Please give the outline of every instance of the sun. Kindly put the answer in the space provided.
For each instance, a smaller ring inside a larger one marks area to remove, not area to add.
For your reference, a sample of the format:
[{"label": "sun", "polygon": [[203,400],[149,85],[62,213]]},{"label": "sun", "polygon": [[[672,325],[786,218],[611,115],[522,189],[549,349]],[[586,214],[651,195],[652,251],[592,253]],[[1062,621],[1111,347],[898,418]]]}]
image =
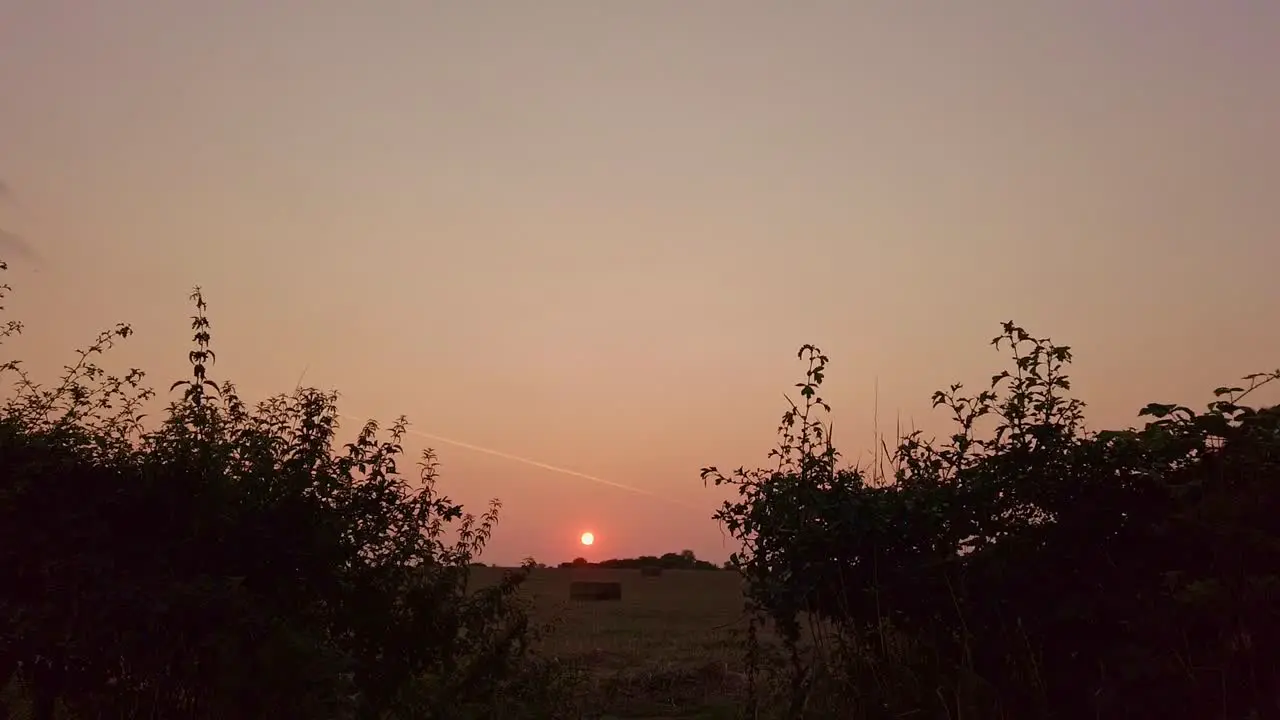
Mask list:
[{"label": "sun", "polygon": [[589,532],[584,532],[580,538],[581,544],[585,546],[589,546],[593,544],[595,539],[593,533]]}]

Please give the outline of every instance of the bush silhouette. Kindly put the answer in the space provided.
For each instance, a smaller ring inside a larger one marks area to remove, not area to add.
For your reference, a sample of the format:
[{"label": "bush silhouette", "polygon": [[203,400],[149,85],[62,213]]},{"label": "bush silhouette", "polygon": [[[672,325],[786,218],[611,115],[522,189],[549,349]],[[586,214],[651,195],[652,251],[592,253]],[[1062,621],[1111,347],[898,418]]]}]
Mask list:
[{"label": "bush silhouette", "polygon": [[[818,394],[828,359],[810,345],[799,352],[809,365],[800,400],[784,414],[773,468],[724,474],[704,468],[704,480],[737,488],[738,500],[725,503],[716,516],[743,545],[730,562],[746,576],[752,624],[747,657],[753,678],[764,677],[764,667],[787,667],[781,678],[788,718],[826,710],[840,717],[979,717],[1068,718],[1262,717],[1280,712],[1280,492],[1280,408],[1252,409],[1241,399],[1280,373],[1247,376],[1241,387],[1220,387],[1203,414],[1181,406],[1152,404],[1141,412],[1151,420],[1143,428],[1091,433],[1083,427],[1083,404],[1068,396],[1070,351],[1007,322],[993,344],[1012,353],[1013,367],[992,377],[989,388],[967,397],[959,384],[934,394],[934,405],[951,413],[957,430],[941,444],[908,434],[887,457],[893,472],[842,466],[821,414],[829,409]],[[755,630],[767,621],[784,637],[784,657],[765,664]],[[751,705],[762,703],[759,683],[752,685]]]},{"label": "bush silhouette", "polygon": [[[1280,370],[1217,389],[1204,412],[1165,403],[1144,407],[1142,428],[1088,431],[1066,374],[1072,352],[1007,322],[992,343],[1012,354],[1012,365],[971,396],[958,384],[933,395],[957,426],[941,443],[910,433],[869,468],[841,466],[819,394],[828,359],[814,346],[800,348],[808,372],[782,422],[771,468],[725,474],[706,467],[703,480],[737,490],[715,516],[742,545],[726,566],[743,574],[749,622],[746,645],[748,717],[771,709],[783,717],[1242,718],[1280,715],[1280,408],[1245,406],[1249,394],[1280,377]],[[248,407],[230,383],[213,382],[210,326],[200,289],[195,290],[190,379],[178,381],[160,422],[144,425],[143,408],[155,397],[138,369],[113,377],[98,365],[100,356],[132,333],[126,324],[102,334],[52,386],[38,385],[14,359],[0,364],[15,390],[0,406],[0,678],[19,688],[29,717],[189,717],[476,718],[573,716],[573,668],[539,659],[529,647],[539,634],[517,592],[533,562],[478,590],[467,584],[498,518],[497,501],[476,517],[438,491],[436,458],[425,452],[413,482],[401,472],[404,418],[383,430],[370,421],[351,443],[336,448],[337,396],[305,388]],[[604,567],[716,569],[687,552],[601,562]],[[0,343],[22,331],[20,322],[0,324]],[[783,639],[777,649],[758,633],[767,624]]]},{"label": "bush silhouette", "polygon": [[[151,395],[139,370],[114,378],[96,364],[97,357],[131,333],[127,325],[103,334],[51,388],[34,384],[16,360],[0,366],[16,383],[16,393],[0,409],[0,679],[17,678],[37,720],[52,718],[57,707],[75,716],[166,717],[459,717],[469,706],[485,717],[531,667],[527,648],[534,631],[515,593],[529,565],[491,587],[467,591],[468,574],[497,521],[497,501],[477,518],[438,491],[436,458],[425,452],[414,487],[401,472],[403,417],[384,432],[370,421],[351,444],[335,449],[336,396],[304,389],[247,407],[230,383],[215,384],[209,373],[214,357],[204,299],[196,288],[191,378],[172,385],[177,396],[156,428],[145,430],[140,410]],[[5,339],[23,330],[12,321],[0,330]]]}]

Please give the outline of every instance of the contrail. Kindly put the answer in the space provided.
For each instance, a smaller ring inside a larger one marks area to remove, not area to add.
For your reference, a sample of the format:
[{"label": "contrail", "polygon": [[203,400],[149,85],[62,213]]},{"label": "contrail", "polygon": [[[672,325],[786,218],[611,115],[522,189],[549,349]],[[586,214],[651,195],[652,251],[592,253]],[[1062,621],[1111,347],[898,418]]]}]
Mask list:
[{"label": "contrail", "polygon": [[[599,484],[641,495],[664,502],[689,509],[701,509],[692,505],[642,489],[566,468],[556,466],[536,460],[442,436],[408,428],[407,433],[431,440],[444,443],[558,473],[575,477]],[[338,413],[339,417],[346,418],[363,424],[367,419],[344,413]]]},{"label": "contrail", "polygon": [[[442,436],[417,430],[410,428],[405,429],[407,433],[426,439],[444,443],[538,468],[582,479],[599,484],[637,494],[678,506],[691,509],[700,509],[690,504],[682,502],[645,490],[570,469],[556,466],[536,460]],[[338,416],[363,424],[368,421],[368,417],[363,418],[345,413],[338,413]],[[309,363],[302,371],[296,383],[296,389],[300,389],[309,368]]]}]

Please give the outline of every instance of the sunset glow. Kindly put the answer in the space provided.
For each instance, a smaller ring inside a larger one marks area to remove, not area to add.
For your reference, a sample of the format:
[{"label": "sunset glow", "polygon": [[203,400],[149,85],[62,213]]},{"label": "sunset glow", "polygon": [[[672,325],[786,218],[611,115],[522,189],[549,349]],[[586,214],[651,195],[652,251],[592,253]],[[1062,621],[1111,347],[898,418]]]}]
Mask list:
[{"label": "sunset glow", "polygon": [[[404,455],[438,452],[441,492],[473,512],[498,498],[503,514],[482,561],[515,566],[528,556],[552,565],[591,553],[603,561],[689,550],[719,564],[736,548],[712,517],[737,490],[702,482],[700,468],[773,467],[779,420],[804,369],[795,351],[812,342],[830,357],[822,397],[833,409],[837,447],[850,464],[895,447],[897,428],[947,438],[951,417],[930,402],[936,389],[988,379],[1007,359],[987,342],[1006,319],[1073,348],[1072,389],[1097,427],[1126,427],[1151,400],[1195,406],[1203,390],[1278,363],[1280,333],[1259,332],[1253,316],[1280,312],[1277,191],[1280,186],[1280,85],[1269,71],[1280,63],[1280,2],[1243,3],[1230,13],[1213,3],[1170,0],[1148,15],[1134,3],[851,3],[733,3],[733,14],[714,3],[400,3],[395,13],[360,12],[343,3],[128,3],[0,2],[0,140],[0,254],[15,292],[4,313],[28,327],[15,354],[40,382],[57,383],[71,351],[121,321],[135,332],[105,372],[141,367],[159,391],[148,422],[169,402],[168,383],[188,376],[188,290],[201,284],[216,328],[214,381],[234,380],[249,405],[300,385],[341,392],[340,446],[369,421],[408,417]],[[820,257],[803,314],[776,299],[798,251]],[[606,529],[601,551],[582,542],[588,522]],[[1003,278],[975,286],[974,272]]]},{"label": "sunset glow", "polygon": [[594,542],[594,537],[593,533],[589,532],[584,532],[581,536],[580,540],[582,545],[587,546],[591,546]]}]

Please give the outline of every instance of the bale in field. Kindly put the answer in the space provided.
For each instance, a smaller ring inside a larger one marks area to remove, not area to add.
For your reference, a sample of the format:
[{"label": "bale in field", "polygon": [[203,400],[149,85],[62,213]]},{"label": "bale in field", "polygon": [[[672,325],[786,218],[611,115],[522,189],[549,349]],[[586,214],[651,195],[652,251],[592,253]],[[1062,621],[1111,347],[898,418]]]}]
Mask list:
[{"label": "bale in field", "polygon": [[574,581],[570,583],[570,600],[598,601],[621,600],[621,582]]},{"label": "bale in field", "polygon": [[659,566],[642,566],[639,571],[643,577],[657,577],[662,576],[663,568]]}]

